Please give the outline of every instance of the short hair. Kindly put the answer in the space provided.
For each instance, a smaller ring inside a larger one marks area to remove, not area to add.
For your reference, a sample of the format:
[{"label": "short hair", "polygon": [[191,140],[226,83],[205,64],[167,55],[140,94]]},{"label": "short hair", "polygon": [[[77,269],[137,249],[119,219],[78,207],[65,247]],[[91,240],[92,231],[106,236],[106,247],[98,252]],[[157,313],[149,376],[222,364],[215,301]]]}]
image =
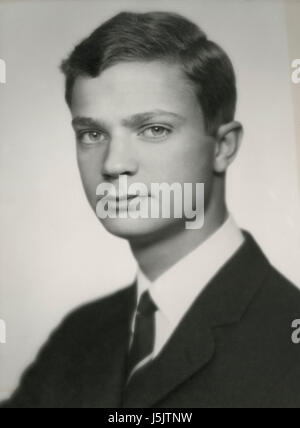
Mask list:
[{"label": "short hair", "polygon": [[138,13],[122,12],[104,23],[94,31],[91,35],[76,46],[68,58],[62,62],[61,69],[65,75],[66,80],[65,91],[65,98],[69,106],[71,106],[73,86],[78,76],[98,77],[106,69],[121,62],[138,61],[149,61],[159,60],[180,65],[186,76],[195,89],[204,116],[206,131],[213,135],[221,124],[234,120],[237,99],[236,80],[234,69],[229,57],[221,47],[208,39],[206,35],[198,26],[182,16],[177,14],[165,12]]}]

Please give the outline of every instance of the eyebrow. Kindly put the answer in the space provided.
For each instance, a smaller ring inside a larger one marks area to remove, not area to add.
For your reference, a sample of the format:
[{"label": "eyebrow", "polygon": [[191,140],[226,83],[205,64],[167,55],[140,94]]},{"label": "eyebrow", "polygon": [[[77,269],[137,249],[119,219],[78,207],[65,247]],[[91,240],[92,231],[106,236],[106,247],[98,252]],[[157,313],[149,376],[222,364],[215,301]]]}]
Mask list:
[{"label": "eyebrow", "polygon": [[[186,121],[186,118],[181,115],[176,113],[163,110],[155,110],[147,112],[138,113],[131,116],[122,120],[122,125],[128,128],[134,128],[150,120],[154,119],[158,116],[166,116],[171,117],[176,120],[180,122]],[[72,127],[81,126],[86,126],[100,128],[104,128],[106,127],[105,123],[101,120],[88,117],[83,117],[79,116],[72,120]]]}]

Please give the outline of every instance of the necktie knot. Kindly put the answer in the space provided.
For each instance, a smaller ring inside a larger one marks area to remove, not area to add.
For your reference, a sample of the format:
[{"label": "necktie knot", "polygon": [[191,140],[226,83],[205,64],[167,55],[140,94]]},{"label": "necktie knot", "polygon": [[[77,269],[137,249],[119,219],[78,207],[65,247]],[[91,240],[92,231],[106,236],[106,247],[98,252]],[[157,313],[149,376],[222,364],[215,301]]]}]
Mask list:
[{"label": "necktie knot", "polygon": [[156,305],[152,299],[150,294],[149,291],[145,291],[147,292],[144,292],[140,299],[140,301],[137,308],[137,313],[140,315],[145,316],[149,316],[155,313],[157,310],[158,309]]}]

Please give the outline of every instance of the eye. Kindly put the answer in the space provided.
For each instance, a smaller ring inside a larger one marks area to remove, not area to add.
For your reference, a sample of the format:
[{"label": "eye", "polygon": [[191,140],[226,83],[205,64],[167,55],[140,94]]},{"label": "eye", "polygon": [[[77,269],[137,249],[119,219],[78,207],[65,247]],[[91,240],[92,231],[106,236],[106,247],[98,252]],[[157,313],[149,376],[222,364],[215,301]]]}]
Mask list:
[{"label": "eye", "polygon": [[168,136],[171,132],[171,130],[163,126],[151,126],[142,131],[140,135],[141,135],[146,138],[153,139],[162,139]]},{"label": "eye", "polygon": [[82,131],[78,133],[77,137],[80,142],[80,143],[88,145],[98,144],[104,142],[106,138],[105,134],[101,132],[97,131]]}]

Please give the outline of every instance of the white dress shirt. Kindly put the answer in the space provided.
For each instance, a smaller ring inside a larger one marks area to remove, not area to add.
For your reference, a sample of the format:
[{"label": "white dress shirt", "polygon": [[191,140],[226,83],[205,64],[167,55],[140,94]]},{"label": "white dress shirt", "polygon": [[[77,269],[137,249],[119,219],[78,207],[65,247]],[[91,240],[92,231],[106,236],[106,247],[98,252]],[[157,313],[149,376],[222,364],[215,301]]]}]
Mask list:
[{"label": "white dress shirt", "polygon": [[[241,231],[237,226],[232,216],[229,217],[222,226],[202,244],[174,265],[154,282],[150,281],[140,269],[138,269],[137,277],[138,291],[138,303],[144,291],[149,290],[151,296],[158,309],[155,314],[155,343],[153,353],[137,365],[134,369],[131,374],[156,357],[161,351],[169,340],[182,319],[191,307],[196,299],[205,287],[210,281],[242,245],[244,241],[244,237]],[[132,327],[132,335],[134,331],[136,311],[133,316]]]}]

